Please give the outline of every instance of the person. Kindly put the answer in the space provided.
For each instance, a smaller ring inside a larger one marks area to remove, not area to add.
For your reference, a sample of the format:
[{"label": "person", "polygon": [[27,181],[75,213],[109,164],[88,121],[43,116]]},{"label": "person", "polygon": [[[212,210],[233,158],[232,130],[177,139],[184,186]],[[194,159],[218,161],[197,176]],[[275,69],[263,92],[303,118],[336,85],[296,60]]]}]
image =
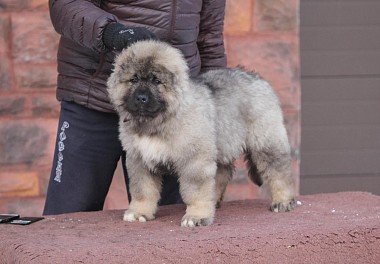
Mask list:
[{"label": "person", "polygon": [[[50,0],[49,5],[51,20],[55,29],[61,36],[57,55],[58,65],[57,98],[61,103],[61,107],[52,169],[43,214],[50,215],[73,212],[102,210],[118,161],[126,159],[118,137],[118,118],[109,101],[106,89],[106,81],[112,71],[112,64],[116,54],[136,41],[147,39],[158,39],[169,43],[183,52],[190,70],[190,75],[194,77],[201,72],[227,66],[223,40],[223,24],[225,8],[225,0],[196,0],[192,1],[178,0],[146,1]],[[164,177],[160,205],[178,203],[182,202],[176,177],[168,175]],[[122,161],[126,184],[128,192],[128,176],[127,169]]]}]

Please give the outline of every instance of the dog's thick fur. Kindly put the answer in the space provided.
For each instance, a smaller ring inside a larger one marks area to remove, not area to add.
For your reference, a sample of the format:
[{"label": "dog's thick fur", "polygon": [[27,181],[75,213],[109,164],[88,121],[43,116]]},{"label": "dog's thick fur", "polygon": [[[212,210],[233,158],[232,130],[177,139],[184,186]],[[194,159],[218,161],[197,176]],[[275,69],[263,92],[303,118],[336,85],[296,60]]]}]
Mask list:
[{"label": "dog's thick fur", "polygon": [[245,154],[251,179],[258,185],[265,184],[269,187],[272,200],[271,209],[276,212],[292,210],[294,205],[294,189],[290,171],[290,149],[281,111],[278,100],[269,84],[254,73],[249,73],[239,69],[222,69],[209,71],[196,79],[189,78],[187,65],[180,51],[163,42],[153,41],[142,41],[134,44],[120,54],[115,61],[115,68],[107,83],[110,99],[120,117],[120,137],[123,147],[127,154],[126,163],[130,180],[130,189],[132,200],[123,220],[143,222],[154,219],[160,197],[162,173],[177,175],[180,185],[180,192],[187,207],[186,213],[181,221],[182,226],[208,225],[212,223],[216,206],[222,201],[225,190],[234,170],[233,163],[240,155]]}]

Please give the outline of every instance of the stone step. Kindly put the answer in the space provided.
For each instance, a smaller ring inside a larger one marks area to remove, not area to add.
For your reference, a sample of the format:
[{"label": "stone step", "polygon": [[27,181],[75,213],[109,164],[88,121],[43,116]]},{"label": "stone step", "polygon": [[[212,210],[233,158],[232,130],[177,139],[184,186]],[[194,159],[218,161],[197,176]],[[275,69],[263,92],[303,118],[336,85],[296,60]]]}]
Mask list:
[{"label": "stone step", "polygon": [[44,220],[28,226],[0,225],[0,263],[356,263],[380,263],[380,196],[359,192],[347,192],[345,193],[323,194],[298,197],[299,204],[294,211],[285,213],[273,213],[268,210],[269,202],[265,200],[244,200],[224,203],[217,211],[214,224],[208,227],[184,228],[179,226],[181,218],[185,211],[185,205],[173,205],[161,207],[155,220],[144,223],[131,223],[122,221],[122,210],[66,214],[48,217]]}]

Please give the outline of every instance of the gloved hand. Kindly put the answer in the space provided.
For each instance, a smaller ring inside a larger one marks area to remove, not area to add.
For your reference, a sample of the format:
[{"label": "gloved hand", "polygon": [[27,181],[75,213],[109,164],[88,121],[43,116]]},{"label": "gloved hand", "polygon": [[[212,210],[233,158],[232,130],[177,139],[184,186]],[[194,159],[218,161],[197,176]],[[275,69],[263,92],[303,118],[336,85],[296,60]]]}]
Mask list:
[{"label": "gloved hand", "polygon": [[157,38],[152,32],[147,29],[143,27],[127,27],[122,24],[118,23],[109,23],[105,28],[103,34],[103,41],[106,47],[111,50],[120,51],[124,48],[128,47],[131,44],[140,40],[157,39]]}]

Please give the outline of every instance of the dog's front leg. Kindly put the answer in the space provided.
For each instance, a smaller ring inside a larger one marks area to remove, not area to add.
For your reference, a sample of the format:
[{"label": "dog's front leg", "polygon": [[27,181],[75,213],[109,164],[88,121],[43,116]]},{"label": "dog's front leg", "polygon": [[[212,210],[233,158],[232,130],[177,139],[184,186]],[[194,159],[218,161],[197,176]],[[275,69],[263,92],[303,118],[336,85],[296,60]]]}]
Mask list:
[{"label": "dog's front leg", "polygon": [[141,159],[135,159],[132,157],[127,157],[126,161],[126,165],[128,170],[129,181],[129,188],[131,195],[131,200],[128,209],[124,214],[123,220],[132,222],[137,220],[141,222],[146,222],[147,220],[151,220],[155,218],[155,214],[157,210],[157,205],[160,198],[161,184],[162,177],[156,175],[152,175],[144,165]]},{"label": "dog's front leg", "polygon": [[194,160],[187,162],[185,166],[181,166],[179,173],[180,190],[183,200],[187,206],[186,213],[182,219],[181,226],[187,227],[202,226],[210,225],[213,221],[215,210],[215,184],[216,164],[214,161],[200,160]]}]

